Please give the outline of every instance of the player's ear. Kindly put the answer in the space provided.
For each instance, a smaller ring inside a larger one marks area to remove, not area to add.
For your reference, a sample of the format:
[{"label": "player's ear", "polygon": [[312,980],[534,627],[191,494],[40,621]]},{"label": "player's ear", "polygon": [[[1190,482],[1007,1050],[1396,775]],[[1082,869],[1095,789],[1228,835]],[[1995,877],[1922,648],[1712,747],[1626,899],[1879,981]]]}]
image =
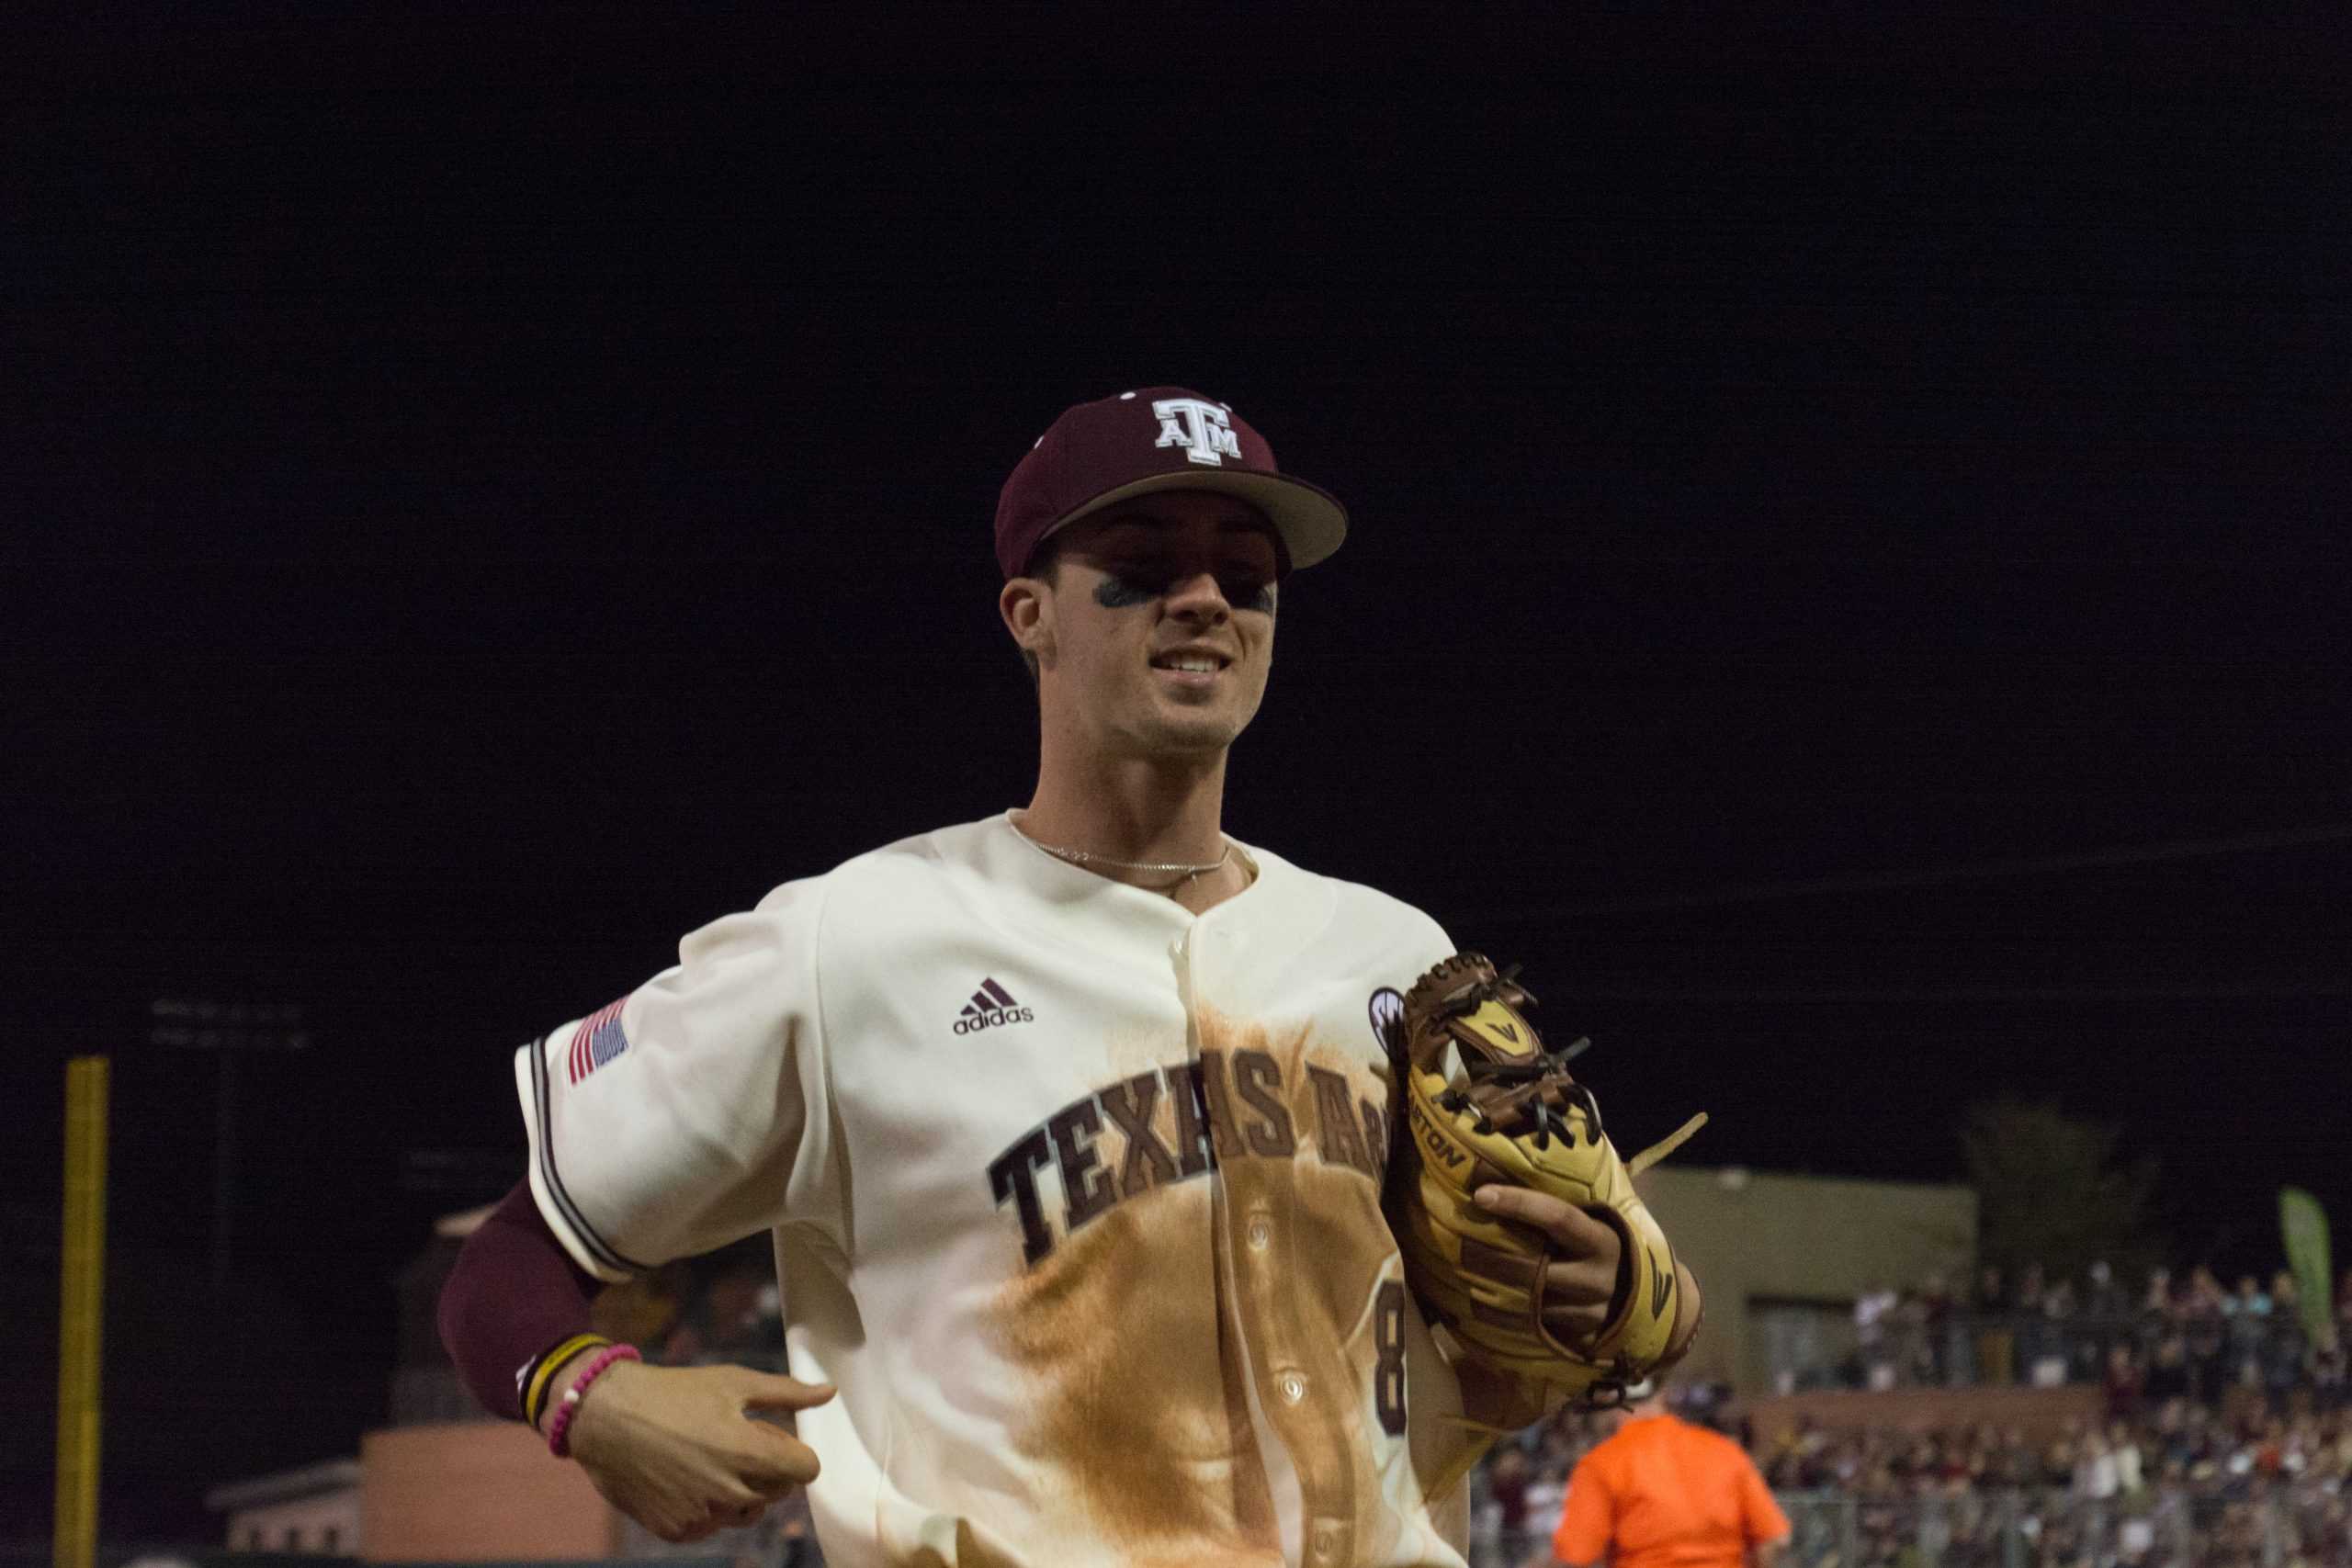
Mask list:
[{"label": "player's ear", "polygon": [[1033,577],[1015,577],[1006,581],[1000,592],[999,612],[1014,641],[1027,657],[1042,660],[1049,657],[1053,642],[1053,600],[1046,580]]}]

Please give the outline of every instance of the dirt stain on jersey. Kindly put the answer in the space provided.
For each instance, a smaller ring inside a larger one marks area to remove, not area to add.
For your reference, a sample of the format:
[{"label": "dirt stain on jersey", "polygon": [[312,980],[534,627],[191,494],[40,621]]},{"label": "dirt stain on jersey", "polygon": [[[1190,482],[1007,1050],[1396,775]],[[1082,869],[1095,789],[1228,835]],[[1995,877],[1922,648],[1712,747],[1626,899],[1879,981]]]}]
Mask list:
[{"label": "dirt stain on jersey", "polygon": [[[1203,1013],[1199,1045],[1229,1066],[1246,1055],[1270,1058],[1276,1070],[1251,1080],[1256,1093],[1278,1098],[1293,1134],[1250,1138],[1237,1126],[1218,1126],[1219,1168],[1207,1178],[1153,1187],[1080,1224],[1000,1293],[993,1331],[1007,1359],[1025,1371],[1035,1392],[1035,1417],[1013,1438],[1024,1460],[1064,1479],[1069,1503],[1134,1564],[1274,1563],[1282,1560],[1272,1500],[1250,1413],[1251,1393],[1283,1440],[1301,1483],[1307,1532],[1347,1561],[1379,1560],[1398,1533],[1373,1459],[1374,1292],[1396,1275],[1394,1247],[1379,1207],[1378,1177],[1385,1162],[1389,1082],[1368,1055]],[[1172,1094],[1154,1107],[1150,1122],[1172,1147],[1179,1140]],[[1106,1124],[1102,1163],[1120,1169],[1126,1138]],[[1261,1099],[1245,1100],[1238,1119],[1270,1133]],[[1234,1098],[1211,1089],[1211,1116],[1231,1119]]]},{"label": "dirt stain on jersey", "polygon": [[1281,1562],[1271,1497],[1242,1391],[1238,1357],[1220,1324],[1208,1183],[1197,1182],[1155,1191],[1088,1224],[1003,1292],[997,1322],[1003,1353],[1027,1372],[1036,1392],[1035,1417],[1013,1440],[1024,1460],[1064,1477],[1073,1502],[1127,1561],[1140,1564]]}]

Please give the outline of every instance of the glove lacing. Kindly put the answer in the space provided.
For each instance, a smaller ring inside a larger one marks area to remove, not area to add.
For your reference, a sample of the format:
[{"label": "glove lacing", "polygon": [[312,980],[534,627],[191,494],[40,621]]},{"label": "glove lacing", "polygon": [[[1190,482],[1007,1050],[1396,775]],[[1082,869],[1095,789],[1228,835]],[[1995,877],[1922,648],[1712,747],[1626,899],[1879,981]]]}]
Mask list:
[{"label": "glove lacing", "polygon": [[[1490,1083],[1512,1089],[1559,1074],[1555,1092],[1585,1112],[1591,1138],[1598,1143],[1604,1135],[1596,1095],[1588,1087],[1566,1077],[1566,1065],[1591,1047],[1590,1037],[1579,1037],[1560,1049],[1510,1062],[1464,1055],[1463,1068],[1473,1088]],[[1467,1016],[1490,1000],[1531,1009],[1539,1004],[1535,996],[1515,981],[1521,965],[1514,963],[1491,979],[1476,981],[1435,1006],[1434,1011],[1446,1018]],[[1555,1132],[1573,1148],[1577,1141],[1573,1125],[1563,1118],[1549,1095],[1538,1095],[1529,1103],[1534,1126],[1530,1140],[1539,1148],[1548,1148],[1550,1135]],[[1637,1176],[1671,1154],[1706,1123],[1708,1115],[1700,1111],[1668,1135],[1625,1162],[1629,1176]],[[1435,1098],[1447,1111],[1457,1115],[1474,1110],[1475,1102],[1464,1089],[1450,1089]],[[1474,1128],[1481,1136],[1496,1133],[1498,1127],[1483,1110],[1477,1110]]]},{"label": "glove lacing", "polygon": [[[1509,1089],[1555,1077],[1554,1091],[1583,1111],[1591,1138],[1597,1142],[1604,1136],[1596,1098],[1589,1088],[1566,1077],[1566,1066],[1590,1047],[1590,1038],[1582,1036],[1566,1045],[1513,1061],[1498,1061],[1464,1053],[1464,1072],[1473,1089],[1491,1084]],[[1447,1018],[1467,1016],[1490,1001],[1531,1010],[1539,1000],[1515,980],[1521,965],[1513,964],[1491,980],[1476,981],[1442,1001],[1434,1010]],[[1560,1113],[1567,1107],[1555,1104],[1552,1094],[1533,1096],[1527,1107],[1533,1124],[1529,1136],[1538,1149],[1548,1149],[1551,1137],[1556,1134],[1572,1148],[1577,1142],[1574,1125]],[[1437,1098],[1445,1109],[1457,1115],[1473,1109],[1475,1102],[1466,1089],[1451,1089]],[[1476,1131],[1485,1136],[1498,1128],[1482,1108],[1476,1111]]]}]

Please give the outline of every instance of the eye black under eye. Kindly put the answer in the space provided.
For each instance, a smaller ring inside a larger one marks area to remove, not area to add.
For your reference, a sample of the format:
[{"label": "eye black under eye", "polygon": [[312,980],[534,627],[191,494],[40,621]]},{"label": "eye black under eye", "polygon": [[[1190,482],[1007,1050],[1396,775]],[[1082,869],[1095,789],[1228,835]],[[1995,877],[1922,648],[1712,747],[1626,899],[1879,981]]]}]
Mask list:
[{"label": "eye black under eye", "polygon": [[1122,570],[1111,570],[1097,583],[1094,592],[1095,601],[1104,608],[1118,609],[1147,603],[1163,590]]},{"label": "eye black under eye", "polygon": [[[1157,562],[1105,562],[1106,579],[1098,586],[1096,598],[1107,607],[1123,607],[1166,594],[1181,577],[1189,576],[1192,570]],[[1228,568],[1215,572],[1220,592],[1235,608],[1271,612],[1274,602],[1272,579],[1248,568]]]},{"label": "eye black under eye", "polygon": [[1271,580],[1250,573],[1229,577],[1220,574],[1218,579],[1220,590],[1229,603],[1238,608],[1257,611],[1271,611],[1274,605],[1273,585]]}]

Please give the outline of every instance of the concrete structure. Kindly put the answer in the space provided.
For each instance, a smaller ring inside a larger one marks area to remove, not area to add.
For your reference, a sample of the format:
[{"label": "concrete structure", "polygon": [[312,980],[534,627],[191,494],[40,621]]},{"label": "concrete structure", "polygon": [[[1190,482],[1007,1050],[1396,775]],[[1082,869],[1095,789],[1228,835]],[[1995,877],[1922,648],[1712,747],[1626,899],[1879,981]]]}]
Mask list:
[{"label": "concrete structure", "polygon": [[205,1496],[208,1507],[224,1516],[225,1545],[237,1551],[356,1556],[366,1551],[361,1463],[350,1459],[338,1459],[213,1488]]},{"label": "concrete structure", "polygon": [[1956,1288],[1971,1280],[1976,1236],[1976,1197],[1967,1187],[1752,1173],[1739,1168],[1711,1168],[1667,1164],[1644,1175],[1639,1189],[1702,1288],[1707,1319],[1697,1345],[1677,1376],[1729,1382],[1750,1398],[1789,1392],[1782,1375],[1802,1365],[1830,1365],[1852,1348],[1854,1302],[1875,1286],[1914,1287],[1938,1273]]},{"label": "concrete structure", "polygon": [[484,1421],[370,1431],[363,1440],[365,1557],[375,1562],[476,1562],[506,1560],[556,1561],[598,1559],[614,1556],[623,1545],[622,1518],[596,1492],[578,1465],[553,1458],[537,1434],[518,1423]]},{"label": "concrete structure", "polygon": [[2012,1386],[1940,1389],[1901,1389],[1879,1392],[1824,1390],[1757,1400],[1746,1406],[1758,1445],[1767,1450],[1785,1432],[1804,1422],[1828,1430],[1882,1429],[1899,1431],[1971,1428],[1985,1424],[2005,1431],[2014,1429],[2039,1443],[2055,1439],[2072,1424],[2099,1421],[2105,1407],[2104,1390],[2094,1383],[2052,1388]]}]

